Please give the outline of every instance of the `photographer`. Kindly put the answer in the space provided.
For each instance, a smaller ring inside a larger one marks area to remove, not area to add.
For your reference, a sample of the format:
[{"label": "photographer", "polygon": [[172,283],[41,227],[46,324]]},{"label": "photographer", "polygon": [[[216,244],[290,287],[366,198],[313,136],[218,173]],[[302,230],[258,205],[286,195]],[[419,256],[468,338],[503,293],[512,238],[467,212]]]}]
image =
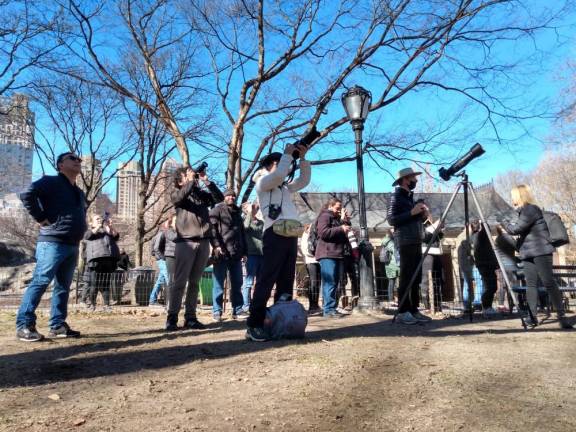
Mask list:
[{"label": "photographer", "polygon": [[[197,172],[190,168],[181,167],[174,172],[174,188],[171,194],[171,199],[176,211],[176,231],[178,235],[176,240],[174,280],[169,290],[166,330],[171,331],[177,330],[178,314],[180,310],[185,288],[186,292],[184,328],[193,329],[202,329],[206,326],[197,320],[196,311],[198,300],[199,282],[208,261],[210,253],[211,229],[209,217],[209,208],[222,201],[224,197],[216,185],[210,181],[205,171]],[[204,190],[199,186],[201,181],[208,190]]]},{"label": "photographer", "polygon": [[523,264],[527,288],[527,299],[530,315],[525,322],[530,327],[538,326],[537,315],[538,291],[538,277],[542,280],[556,311],[560,327],[564,329],[572,329],[572,324],[566,319],[562,295],[553,274],[553,254],[556,248],[549,242],[550,234],[542,210],[536,205],[530,188],[526,185],[518,185],[511,190],[512,204],[518,212],[517,222],[499,225],[509,234],[518,236],[517,245],[519,256]]},{"label": "photographer", "polygon": [[[307,144],[311,143],[318,135],[317,130],[313,130],[296,145],[287,144],[283,154],[272,153],[262,159],[261,168],[254,176],[258,198],[264,216],[263,253],[262,271],[258,276],[258,282],[254,290],[248,321],[247,338],[259,342],[267,341],[268,337],[263,327],[266,314],[266,306],[274,286],[276,284],[275,301],[285,294],[292,296],[296,266],[298,239],[302,230],[296,228],[302,225],[297,221],[298,213],[290,195],[307,186],[310,181],[311,174],[310,163],[304,159],[307,149]],[[300,163],[300,177],[292,181],[287,181],[286,177],[292,172],[295,151],[299,151]]]},{"label": "photographer", "polygon": [[103,307],[105,311],[110,311],[110,291],[112,276],[116,268],[120,253],[117,243],[119,239],[119,234],[114,228],[112,222],[108,218],[104,218],[100,215],[93,215],[91,219],[91,226],[84,236],[84,240],[86,243],[86,259],[88,264],[89,274],[89,293],[88,297],[93,311],[96,306],[96,300],[98,292],[101,292],[103,300]]},{"label": "photographer", "polygon": [[419,292],[422,275],[420,268],[412,285],[408,286],[417,269],[422,256],[423,222],[428,216],[428,207],[422,202],[414,203],[413,192],[417,183],[417,177],[422,172],[416,172],[411,168],[406,168],[399,171],[397,177],[391,186],[397,186],[391,198],[387,212],[388,223],[394,227],[396,243],[399,249],[400,265],[399,285],[398,289],[399,305],[397,317],[399,323],[409,325],[430,321],[432,319],[419,312]]},{"label": "photographer", "polygon": [[210,218],[214,248],[213,253],[214,262],[213,267],[213,320],[219,323],[222,319],[224,284],[228,273],[230,282],[230,295],[232,306],[232,319],[247,317],[247,313],[243,310],[243,298],[241,289],[243,280],[242,269],[242,260],[247,254],[244,227],[240,208],[235,204],[236,193],[231,189],[224,191],[224,202],[217,205],[210,211]]},{"label": "photographer", "polygon": [[325,205],[318,217],[316,223],[318,234],[318,243],[316,248],[315,257],[320,264],[321,272],[323,300],[323,316],[326,318],[339,318],[343,316],[337,309],[338,300],[337,295],[343,268],[344,245],[348,242],[347,233],[352,230],[348,217],[342,207],[342,202],[336,198],[331,198]]}]

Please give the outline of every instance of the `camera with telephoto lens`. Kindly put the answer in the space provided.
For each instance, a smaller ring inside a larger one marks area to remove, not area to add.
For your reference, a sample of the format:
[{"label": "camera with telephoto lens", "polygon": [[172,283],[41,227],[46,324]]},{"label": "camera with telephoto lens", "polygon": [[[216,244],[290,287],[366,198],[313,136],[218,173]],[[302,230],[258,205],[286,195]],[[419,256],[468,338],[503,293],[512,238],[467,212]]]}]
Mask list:
[{"label": "camera with telephoto lens", "polygon": [[195,173],[195,177],[198,178],[200,173],[204,173],[206,169],[208,166],[207,162],[203,161],[201,164],[194,168],[192,168]]},{"label": "camera with telephoto lens", "polygon": [[[301,145],[307,148],[308,148],[311,143],[320,136],[320,134],[316,128],[315,125],[310,131],[294,144],[297,145]],[[298,159],[300,156],[300,154],[298,150],[294,150],[293,154],[292,155],[294,159]]]},{"label": "camera with telephoto lens", "polygon": [[270,204],[268,208],[268,217],[273,220],[277,219],[281,213],[282,209],[281,205],[275,204]]}]

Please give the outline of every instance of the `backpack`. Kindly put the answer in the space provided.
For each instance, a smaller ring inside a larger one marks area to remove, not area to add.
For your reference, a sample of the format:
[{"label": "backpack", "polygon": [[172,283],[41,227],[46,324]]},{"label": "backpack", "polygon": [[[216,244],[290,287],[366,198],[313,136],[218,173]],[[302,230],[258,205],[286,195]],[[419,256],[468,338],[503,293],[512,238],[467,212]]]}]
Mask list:
[{"label": "backpack", "polygon": [[380,263],[387,265],[389,265],[392,261],[392,251],[390,251],[387,247],[388,243],[392,240],[390,240],[383,245],[380,251],[379,258]]},{"label": "backpack", "polygon": [[309,234],[307,244],[307,250],[310,255],[314,257],[318,241],[318,236],[316,222],[310,226]]},{"label": "backpack", "polygon": [[288,300],[290,297],[284,294],[275,304],[267,309],[264,327],[271,339],[292,339],[304,337],[308,319],[307,313],[302,304],[295,300]]},{"label": "backpack", "polygon": [[553,212],[548,211],[544,211],[543,216],[549,232],[549,242],[555,247],[559,247],[565,245],[569,243],[569,236],[565,226],[561,219],[559,215]]}]

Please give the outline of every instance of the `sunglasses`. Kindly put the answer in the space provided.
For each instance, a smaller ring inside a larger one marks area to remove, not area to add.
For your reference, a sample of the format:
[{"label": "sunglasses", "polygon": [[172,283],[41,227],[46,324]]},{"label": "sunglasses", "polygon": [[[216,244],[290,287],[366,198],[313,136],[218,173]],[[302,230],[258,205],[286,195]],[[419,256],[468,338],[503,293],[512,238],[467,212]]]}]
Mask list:
[{"label": "sunglasses", "polygon": [[67,159],[75,162],[82,162],[82,159],[80,157],[76,156],[68,156],[63,159],[65,160]]}]

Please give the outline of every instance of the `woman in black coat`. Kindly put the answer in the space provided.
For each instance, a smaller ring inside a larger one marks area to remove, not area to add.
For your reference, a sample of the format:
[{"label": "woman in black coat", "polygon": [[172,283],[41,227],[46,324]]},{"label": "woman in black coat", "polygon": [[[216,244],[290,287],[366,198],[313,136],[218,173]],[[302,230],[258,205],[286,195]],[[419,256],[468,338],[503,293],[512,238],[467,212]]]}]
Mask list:
[{"label": "woman in black coat", "polygon": [[523,264],[527,287],[527,301],[530,312],[530,316],[527,321],[528,325],[534,328],[537,324],[538,276],[541,279],[557,312],[560,327],[565,329],[572,328],[571,324],[567,321],[564,315],[564,307],[561,293],[553,275],[553,253],[556,249],[549,243],[549,232],[541,210],[534,202],[534,198],[528,185],[518,185],[511,190],[512,205],[518,210],[518,220],[514,223],[501,225],[507,233],[518,236],[517,245],[519,256]]}]

